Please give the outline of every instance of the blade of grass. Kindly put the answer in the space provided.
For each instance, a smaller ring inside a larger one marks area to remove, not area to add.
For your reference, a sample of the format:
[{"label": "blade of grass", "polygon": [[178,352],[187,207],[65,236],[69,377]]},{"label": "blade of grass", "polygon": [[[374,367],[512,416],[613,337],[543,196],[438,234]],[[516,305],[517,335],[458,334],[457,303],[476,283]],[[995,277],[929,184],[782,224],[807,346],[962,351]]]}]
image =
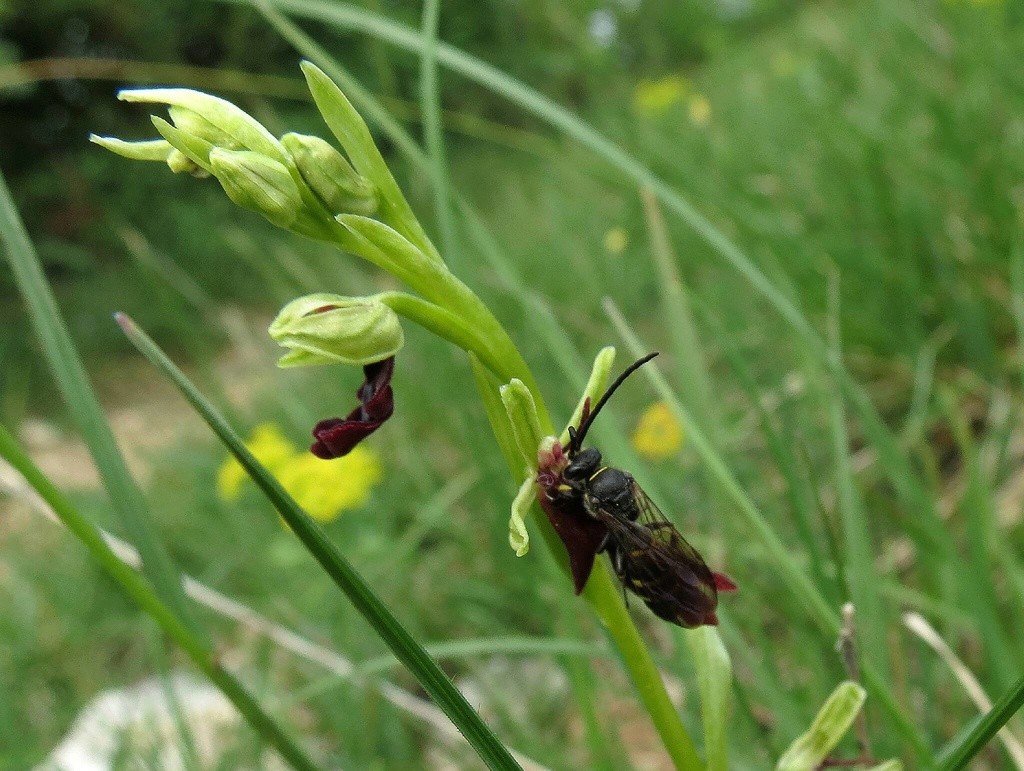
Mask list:
[{"label": "blade of grass", "polygon": [[[689,405],[713,446],[720,448],[723,434],[721,417],[712,399],[711,382],[704,353],[698,336],[689,298],[679,272],[667,229],[656,199],[648,188],[641,188],[640,193],[645,212],[652,257],[658,275],[662,311],[671,342],[682,400]],[[725,771],[728,767],[727,719],[733,667],[716,628],[703,627],[684,634],[697,670],[705,744],[706,763],[711,771]],[[719,485],[710,485],[712,505],[715,512],[723,513],[727,508]],[[731,523],[732,517],[726,517],[725,521]]]},{"label": "blade of grass", "polygon": [[953,739],[938,755],[936,763],[940,771],[957,771],[965,767],[988,743],[1024,704],[1024,676],[1011,687],[985,715],[967,731]]},{"label": "blade of grass", "polygon": [[423,47],[421,53],[420,97],[423,119],[424,143],[433,167],[435,203],[435,211],[441,235],[441,252],[450,260],[455,259],[455,229],[451,213],[441,110],[437,55],[440,0],[425,0],[423,5],[422,26]]},{"label": "blade of grass", "polygon": [[517,769],[521,768],[438,665],[406,630],[343,556],[321,527],[288,495],[274,477],[257,461],[238,436],[195,387],[145,333],[123,314],[117,314],[117,321],[133,345],[155,366],[175,384],[189,403],[219,437],[314,557],[403,664],[417,679],[424,689],[459,729],[490,769]]},{"label": "blade of grass", "polygon": [[[657,392],[669,405],[682,425],[691,443],[712,475],[736,505],[752,535],[758,538],[791,591],[795,594],[825,636],[837,637],[841,627],[838,615],[804,573],[790,549],[777,535],[751,498],[747,494],[680,401],[656,366],[647,366],[643,371]],[[899,707],[887,683],[872,666],[864,666],[865,680],[872,692],[892,718],[895,726],[923,760],[928,758],[929,752],[919,731]],[[604,305],[610,319],[634,356],[639,356],[647,350],[611,300],[606,299]]]},{"label": "blade of grass", "polygon": [[997,689],[1010,688],[1021,663],[1020,651],[1011,644],[1004,630],[1000,612],[1000,603],[993,582],[985,578],[996,575],[993,552],[997,541],[1004,537],[998,532],[993,493],[985,477],[978,451],[965,418],[949,388],[940,388],[938,395],[939,404],[945,415],[962,456],[967,479],[967,484],[957,510],[964,523],[966,542],[966,560],[956,563],[964,572],[956,579],[956,585],[961,589],[964,606],[970,609],[981,638],[986,661],[995,677],[992,681]]},{"label": "blade of grass", "polygon": [[[584,596],[594,609],[621,654],[623,663],[672,760],[680,768],[694,769],[703,767],[692,740],[669,697],[657,668],[625,606],[620,592],[603,562],[597,562]],[[306,56],[320,64],[325,72],[339,83],[359,110],[384,130],[397,147],[430,175],[429,161],[412,138],[397,124],[366,90],[303,32],[261,0],[250,1],[282,35]],[[480,246],[495,264],[502,266],[513,287],[523,285],[509,262],[499,255],[493,240],[480,218],[460,197],[456,199]],[[538,522],[549,549],[566,572],[565,550],[545,517],[539,517]],[[568,337],[542,327],[538,330],[546,335],[556,353],[572,352],[572,344]],[[522,473],[513,465],[509,464],[514,479]],[[571,373],[586,372],[585,366],[579,366]],[[485,391],[481,391],[482,398],[488,398]],[[546,317],[542,313],[536,321]],[[550,424],[550,418],[541,418]]]},{"label": "blade of grass", "polygon": [[[679,193],[640,162],[569,111],[520,81],[450,45],[439,43],[436,54],[440,63],[501,95],[564,132],[622,171],[636,183],[649,189],[749,283],[796,331],[812,354],[835,377],[862,421],[864,430],[880,454],[883,468],[908,509],[927,523],[922,531],[929,540],[928,547],[952,558],[953,548],[937,514],[934,502],[920,482],[891,431],[885,426],[868,395],[839,362],[829,355],[828,347],[796,305],[772,283],[750,258]],[[344,3],[327,3],[322,0],[269,0],[275,7],[296,15],[328,23],[343,29],[360,31],[413,52],[421,52],[424,44],[421,34],[382,16]],[[247,0],[220,0],[233,3]]]},{"label": "blade of grass", "polygon": [[206,633],[196,619],[193,607],[185,598],[178,572],[151,523],[146,502],[128,469],[78,354],[33,246],[18,214],[5,179],[0,173],[0,235],[19,290],[28,308],[30,318],[48,366],[94,460],[106,491],[128,537],[137,546],[143,561],[144,570],[161,598],[197,637],[205,638]]},{"label": "blade of grass", "polygon": [[[992,703],[973,673],[960,659],[947,643],[922,615],[911,612],[903,615],[904,625],[930,646],[939,656],[955,676],[971,700],[983,713],[992,709]],[[1024,771],[1024,744],[1009,730],[1009,726],[1004,726],[999,730],[998,735],[1018,771]]]},{"label": "blade of grass", "polygon": [[[870,527],[865,513],[863,501],[856,485],[850,459],[850,447],[844,401],[841,394],[828,394],[828,408],[832,438],[836,489],[842,537],[843,574],[850,596],[859,618],[857,628],[860,648],[879,674],[888,682],[890,675],[886,652],[886,637],[888,629],[883,614],[883,606],[879,594],[880,583],[874,567],[874,551],[872,547]],[[839,324],[839,272],[833,268],[828,271],[828,316],[829,336],[833,356],[840,360],[842,353]]]},{"label": "blade of grass", "polygon": [[197,667],[227,696],[255,730],[295,768],[315,771],[318,767],[272,717],[268,715],[232,674],[221,665],[216,654],[207,641],[196,634],[178,618],[173,609],[160,598],[146,580],[118,557],[106,542],[101,531],[75,508],[38,469],[4,426],[0,425],[0,455],[18,471],[65,525],[86,547],[97,562],[190,658]]}]

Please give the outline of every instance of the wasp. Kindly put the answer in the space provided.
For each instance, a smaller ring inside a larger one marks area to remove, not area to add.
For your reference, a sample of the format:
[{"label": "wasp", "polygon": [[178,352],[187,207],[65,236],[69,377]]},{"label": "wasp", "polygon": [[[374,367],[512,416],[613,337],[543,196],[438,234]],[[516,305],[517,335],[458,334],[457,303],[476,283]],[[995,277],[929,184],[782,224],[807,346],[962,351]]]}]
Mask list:
[{"label": "wasp", "polygon": [[570,442],[564,447],[557,441],[540,455],[538,472],[539,500],[553,526],[567,547],[577,595],[583,590],[597,554],[607,553],[614,571],[624,589],[638,596],[656,616],[685,628],[717,624],[718,592],[736,591],[736,585],[726,575],[711,571],[698,551],[690,545],[628,472],[604,464],[601,453],[594,447],[583,447],[587,432],[612,395],[631,374],[659,354],[653,352],[633,363],[613,382],[591,410],[587,399],[578,426],[569,428]]}]

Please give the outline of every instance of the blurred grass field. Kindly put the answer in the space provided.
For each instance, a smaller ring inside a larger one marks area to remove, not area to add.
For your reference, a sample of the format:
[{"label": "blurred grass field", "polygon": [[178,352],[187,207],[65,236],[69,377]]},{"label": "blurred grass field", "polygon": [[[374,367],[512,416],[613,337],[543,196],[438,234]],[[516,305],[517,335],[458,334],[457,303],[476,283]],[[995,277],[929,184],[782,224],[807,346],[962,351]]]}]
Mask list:
[{"label": "blurred grass field", "polygon": [[[906,610],[924,615],[995,699],[1024,672],[1021,390],[1024,368],[1017,340],[1024,325],[1024,8],[1016,1],[856,2],[532,4],[443,4],[441,39],[474,53],[565,105],[667,181],[745,252],[829,345],[874,403],[904,462],[893,468],[819,353],[691,228],[662,212],[713,388],[711,402],[693,401],[639,188],[605,160],[480,86],[441,72],[451,185],[478,208],[501,254],[489,260],[467,227],[458,228],[444,257],[511,330],[560,423],[568,418],[596,351],[618,345],[621,367],[631,356],[607,310],[610,298],[696,415],[744,490],[836,612],[851,596],[859,600],[858,642],[930,749],[936,751],[979,713],[946,664],[901,622]],[[12,65],[0,68],[3,166],[91,375],[145,490],[158,530],[182,570],[413,693],[418,686],[399,667],[382,664],[383,645],[325,578],[250,484],[227,500],[216,484],[226,453],[179,398],[122,340],[110,313],[125,310],[154,335],[246,435],[270,422],[298,448],[317,419],[347,412],[360,376],[340,368],[281,371],[264,329],[280,305],[308,291],[367,294],[393,282],[360,262],[280,232],[223,199],[220,190],[87,148],[85,132],[149,135],[143,112],[116,104],[111,82],[17,84]],[[514,489],[489,431],[464,354],[409,326],[395,376],[396,416],[367,443],[381,458],[382,478],[365,502],[327,525],[339,547],[418,638],[437,645],[446,670],[475,689],[488,721],[509,745],[552,768],[669,767],[594,619],[538,545],[522,559],[508,549],[506,520]],[[151,623],[64,533],[12,493],[0,503],[0,766],[25,769],[43,760],[93,694],[182,665]],[[834,644],[786,585],[689,443],[661,461],[641,458],[628,442],[640,415],[659,396],[639,377],[617,397],[593,438],[614,464],[630,469],[714,568],[726,569],[742,589],[722,601],[720,629],[736,668],[729,767],[769,768],[846,674]],[[367,685],[336,677],[209,613],[218,647],[235,655],[267,703],[338,768],[441,767],[439,738]],[[12,281],[0,270],[0,414],[77,504],[105,528],[119,530],[41,359]],[[146,54],[122,41],[108,57],[176,61],[187,86],[218,92],[209,64],[270,74],[301,93],[296,54],[252,11],[212,5],[186,21],[172,4],[164,21],[208,31],[209,61],[187,50],[180,30]],[[10,61],[46,55],[99,56],[100,46],[46,51],[38,30],[100,37],[134,30],[114,4],[45,4],[0,10]],[[368,38],[309,23],[303,26],[367,85],[418,138],[415,58]],[[684,723],[700,736],[694,667],[680,633],[632,604],[661,667],[678,686]],[[311,107],[298,99],[224,92],[273,129],[326,134]],[[865,707],[873,753],[923,767],[878,703]],[[434,241],[433,192],[424,176],[392,148],[388,159]],[[220,767],[257,764],[257,739],[243,731]],[[994,741],[973,767],[1011,768],[1009,755]],[[385,12],[418,27],[419,7],[386,5]],[[934,511],[909,506],[905,487],[921,488]],[[462,748],[448,748],[456,767],[474,767]],[[126,66],[117,84],[146,76],[141,67]],[[156,40],[155,19],[133,22]]]}]

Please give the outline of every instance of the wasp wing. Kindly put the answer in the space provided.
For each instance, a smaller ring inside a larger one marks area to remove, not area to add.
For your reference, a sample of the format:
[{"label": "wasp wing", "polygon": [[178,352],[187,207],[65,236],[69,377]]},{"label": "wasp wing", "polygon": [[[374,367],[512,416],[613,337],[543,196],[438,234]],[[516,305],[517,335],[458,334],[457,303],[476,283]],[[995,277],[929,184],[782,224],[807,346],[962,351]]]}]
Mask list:
[{"label": "wasp wing", "polygon": [[585,504],[589,512],[608,528],[608,551],[615,571],[624,587],[640,597],[657,616],[687,628],[716,623],[717,592],[715,577],[698,551],[692,547],[636,483],[631,480],[631,493],[639,514],[634,522],[605,508],[594,498],[586,497]]}]

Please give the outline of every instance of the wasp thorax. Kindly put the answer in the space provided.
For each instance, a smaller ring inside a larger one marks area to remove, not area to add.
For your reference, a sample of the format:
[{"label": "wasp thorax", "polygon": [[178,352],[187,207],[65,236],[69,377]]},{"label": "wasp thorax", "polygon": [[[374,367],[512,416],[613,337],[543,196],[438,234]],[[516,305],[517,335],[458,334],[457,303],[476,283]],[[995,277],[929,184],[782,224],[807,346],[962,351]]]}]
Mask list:
[{"label": "wasp thorax", "polygon": [[639,514],[634,496],[633,479],[631,475],[619,469],[609,467],[604,469],[589,482],[587,489],[588,494],[595,500],[612,512],[629,520],[635,520]]},{"label": "wasp thorax", "polygon": [[586,480],[596,472],[600,466],[602,459],[600,452],[595,448],[586,448],[575,454],[563,473],[566,480],[573,481],[579,481]]}]

